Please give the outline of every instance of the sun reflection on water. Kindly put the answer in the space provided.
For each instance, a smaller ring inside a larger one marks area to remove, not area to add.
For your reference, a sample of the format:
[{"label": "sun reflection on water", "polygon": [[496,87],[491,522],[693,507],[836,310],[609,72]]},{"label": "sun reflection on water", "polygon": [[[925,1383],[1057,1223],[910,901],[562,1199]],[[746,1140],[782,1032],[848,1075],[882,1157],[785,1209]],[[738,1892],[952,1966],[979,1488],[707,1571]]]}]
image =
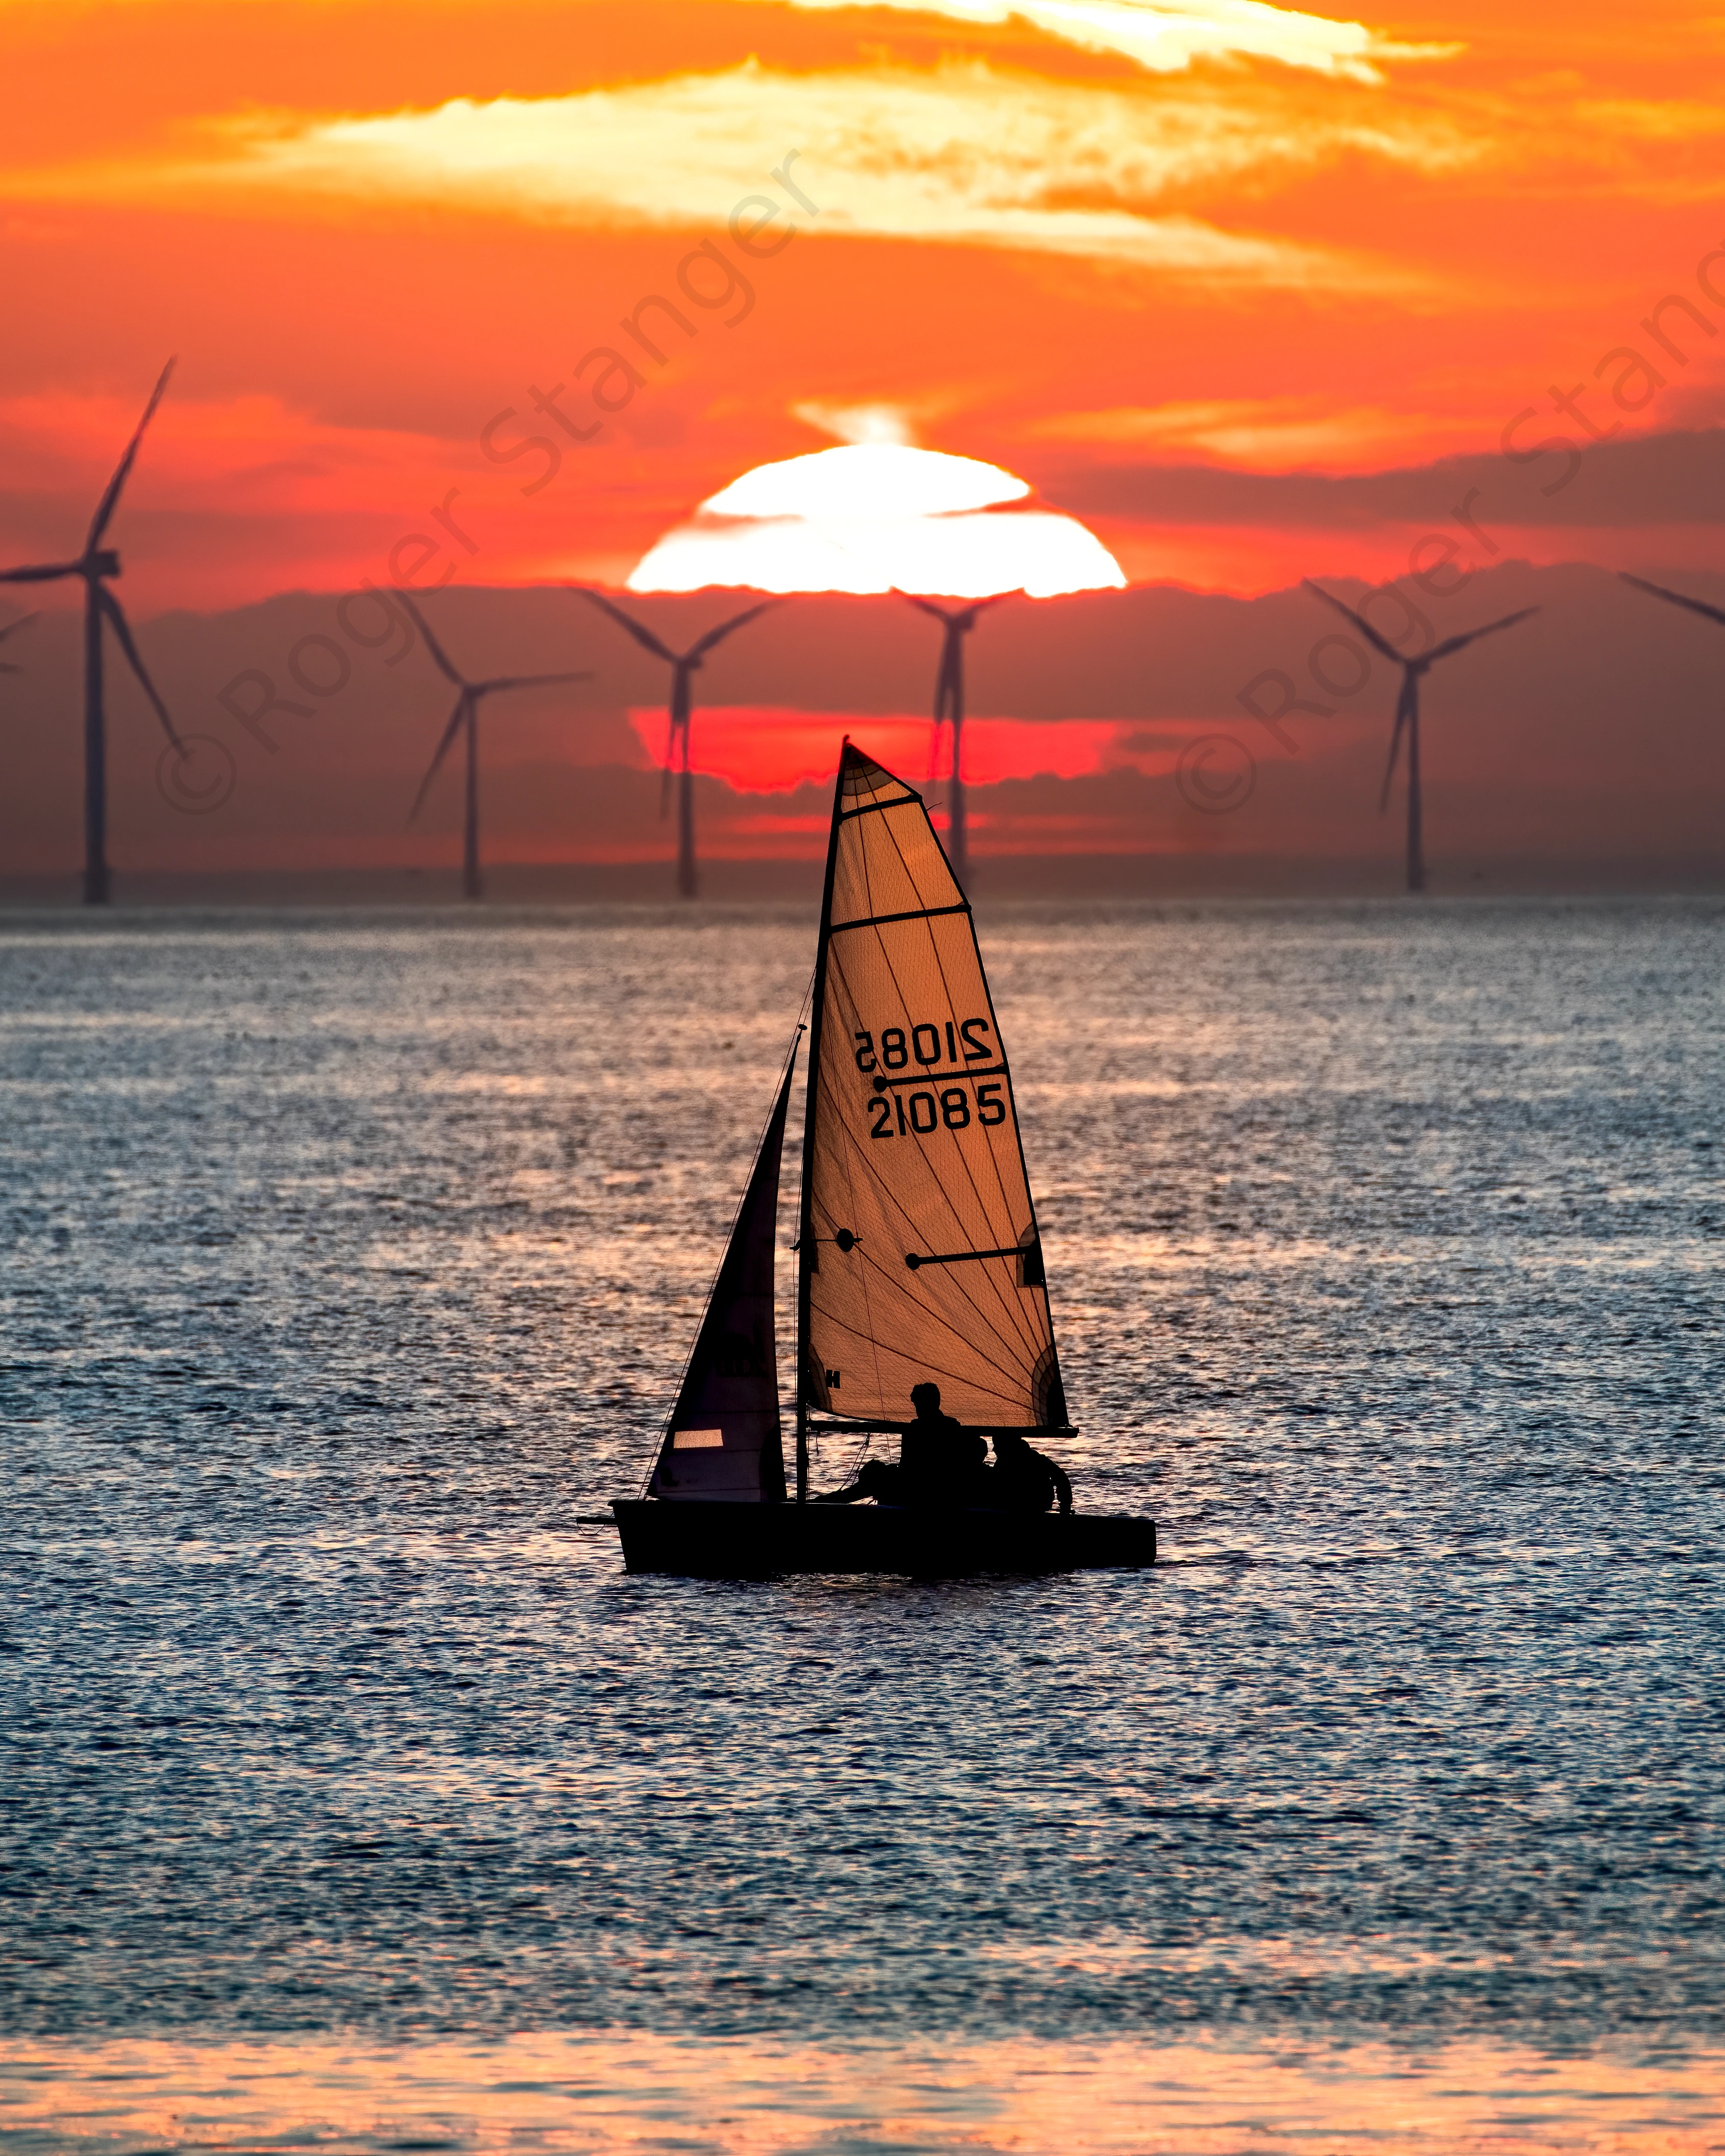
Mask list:
[{"label": "sun reflection on water", "polygon": [[693,2147],[728,2156],[789,2156],[792,2151],[967,2151],[969,2156],[1231,2156],[1244,2146],[1267,2156],[1307,2156],[1333,2140],[1383,2156],[1572,2152],[1700,2156],[1725,2137],[1724,2056],[1694,2050],[1547,2056],[1529,2049],[1466,2043],[1408,2053],[1386,2047],[1281,2051],[1122,2041],[1057,2046],[1032,2041],[846,2051],[735,2041],[690,2042],[644,2033],[523,2034],[490,2042],[448,2038],[388,2046],[339,2038],[215,2042],[131,2040],[101,2044],[16,2041],[0,2049],[0,2141],[14,2147],[111,2150],[149,2148],[600,2151]]}]

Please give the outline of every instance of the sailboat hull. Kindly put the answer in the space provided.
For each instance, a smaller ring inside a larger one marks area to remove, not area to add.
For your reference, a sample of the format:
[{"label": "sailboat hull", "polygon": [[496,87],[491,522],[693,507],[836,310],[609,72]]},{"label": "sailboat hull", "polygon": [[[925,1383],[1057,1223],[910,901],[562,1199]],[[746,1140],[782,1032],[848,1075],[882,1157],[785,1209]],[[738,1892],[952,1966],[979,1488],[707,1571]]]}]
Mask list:
[{"label": "sailboat hull", "polygon": [[880,1573],[932,1578],[988,1573],[1042,1573],[1076,1570],[1144,1568],[1156,1563],[1155,1522],[1130,1516],[1038,1515],[962,1510],[784,1503],[683,1502],[644,1499],[614,1502],[626,1570],[713,1578],[752,1578],[796,1573]]}]

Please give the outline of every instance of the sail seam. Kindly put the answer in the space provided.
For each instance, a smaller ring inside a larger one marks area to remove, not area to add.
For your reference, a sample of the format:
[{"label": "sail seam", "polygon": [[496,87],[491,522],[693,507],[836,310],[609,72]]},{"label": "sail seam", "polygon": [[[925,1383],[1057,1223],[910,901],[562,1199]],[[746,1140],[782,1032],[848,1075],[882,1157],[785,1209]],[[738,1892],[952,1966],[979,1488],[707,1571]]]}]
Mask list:
[{"label": "sail seam", "polygon": [[906,793],[890,800],[872,802],[860,808],[839,811],[839,821],[845,822],[865,814],[877,813],[899,806],[921,803],[922,798],[912,793]]}]

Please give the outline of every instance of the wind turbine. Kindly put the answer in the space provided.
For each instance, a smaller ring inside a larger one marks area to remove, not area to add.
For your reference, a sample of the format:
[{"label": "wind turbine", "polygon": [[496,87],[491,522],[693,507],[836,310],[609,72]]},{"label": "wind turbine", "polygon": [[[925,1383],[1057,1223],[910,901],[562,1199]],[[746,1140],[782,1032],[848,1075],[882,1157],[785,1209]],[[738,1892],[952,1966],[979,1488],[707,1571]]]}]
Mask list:
[{"label": "wind turbine", "polygon": [[1725,609],[1722,609],[1623,572],[1619,572],[1621,579],[1629,584],[1725,626]]},{"label": "wind turbine", "polygon": [[940,728],[943,720],[950,719],[952,738],[952,773],[948,798],[948,851],[955,878],[963,888],[968,882],[968,836],[962,766],[962,729],[964,714],[963,641],[983,610],[1011,594],[998,593],[958,608],[946,608],[928,599],[901,590],[900,594],[921,610],[942,622],[944,631],[942,653],[937,678],[934,716],[935,736],[931,761],[931,778],[938,756]]},{"label": "wind turbine", "polygon": [[[0,631],[0,643],[3,643],[16,632],[39,618],[38,613],[33,613],[22,617]],[[20,665],[0,660],[0,673],[18,673],[24,670]]]},{"label": "wind turbine", "polygon": [[678,801],[678,893],[684,899],[693,899],[697,894],[691,744],[692,704],[691,676],[701,667],[705,654],[733,632],[781,601],[770,598],[707,632],[685,652],[679,654],[601,593],[587,587],[572,587],[612,618],[644,648],[673,667],[673,676],[660,814],[667,813],[673,765],[680,732]]},{"label": "wind turbine", "polygon": [[144,434],[163,396],[174,365],[172,358],[163,369],[136,429],[95,511],[82,554],[74,560],[0,572],[0,583],[45,583],[80,577],[85,585],[85,864],[84,872],[84,902],[105,905],[110,898],[110,875],[105,854],[106,780],[102,628],[105,619],[173,746],[185,753],[172,721],[144,666],[121,608],[105,584],[122,573],[119,553],[100,544],[137,454]]},{"label": "wind turbine", "polygon": [[1306,588],[1353,623],[1378,652],[1403,670],[1403,683],[1398,700],[1388,763],[1380,798],[1380,814],[1387,806],[1404,729],[1407,731],[1409,747],[1407,860],[1407,890],[1418,893],[1425,889],[1419,726],[1419,681],[1434,664],[1480,639],[1517,624],[1540,609],[1537,606],[1527,608],[1481,628],[1448,639],[1420,657],[1406,658],[1369,625],[1359,613],[1307,578]]},{"label": "wind turbine", "polygon": [[527,677],[499,677],[470,682],[452,664],[410,596],[398,588],[395,593],[416,624],[435,665],[459,692],[452,714],[414,799],[408,822],[413,823],[444,757],[459,734],[466,736],[463,889],[465,899],[477,901],[482,894],[480,855],[478,790],[478,712],[483,699],[496,692],[562,685],[591,678],[588,672],[573,672]]}]

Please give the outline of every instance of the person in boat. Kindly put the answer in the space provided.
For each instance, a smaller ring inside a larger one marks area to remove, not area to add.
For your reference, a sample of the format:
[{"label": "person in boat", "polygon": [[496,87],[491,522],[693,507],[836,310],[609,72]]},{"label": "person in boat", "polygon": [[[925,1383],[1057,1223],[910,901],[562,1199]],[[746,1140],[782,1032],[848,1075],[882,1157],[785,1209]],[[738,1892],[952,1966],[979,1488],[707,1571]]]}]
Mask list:
[{"label": "person in boat", "polygon": [[1045,1513],[1057,1502],[1061,1517],[1070,1517],[1073,1505],[1070,1481],[1057,1463],[1032,1447],[1022,1435],[1004,1431],[993,1436],[994,1464],[988,1471],[989,1494],[986,1501],[994,1510]]},{"label": "person in boat", "polygon": [[942,1412],[940,1387],[927,1380],[912,1388],[911,1398],[916,1416],[901,1432],[901,1471],[911,1491],[927,1493],[921,1501],[975,1504],[980,1494],[977,1486],[986,1464],[988,1445],[980,1435],[966,1432],[956,1419]]},{"label": "person in boat", "polygon": [[850,1503],[870,1497],[885,1505],[975,1505],[984,1502],[987,1446],[983,1437],[966,1431],[956,1419],[941,1411],[939,1386],[927,1380],[912,1388],[911,1399],[916,1415],[901,1428],[900,1460],[896,1466],[876,1460],[865,1462],[851,1486],[818,1498],[817,1502]]}]

